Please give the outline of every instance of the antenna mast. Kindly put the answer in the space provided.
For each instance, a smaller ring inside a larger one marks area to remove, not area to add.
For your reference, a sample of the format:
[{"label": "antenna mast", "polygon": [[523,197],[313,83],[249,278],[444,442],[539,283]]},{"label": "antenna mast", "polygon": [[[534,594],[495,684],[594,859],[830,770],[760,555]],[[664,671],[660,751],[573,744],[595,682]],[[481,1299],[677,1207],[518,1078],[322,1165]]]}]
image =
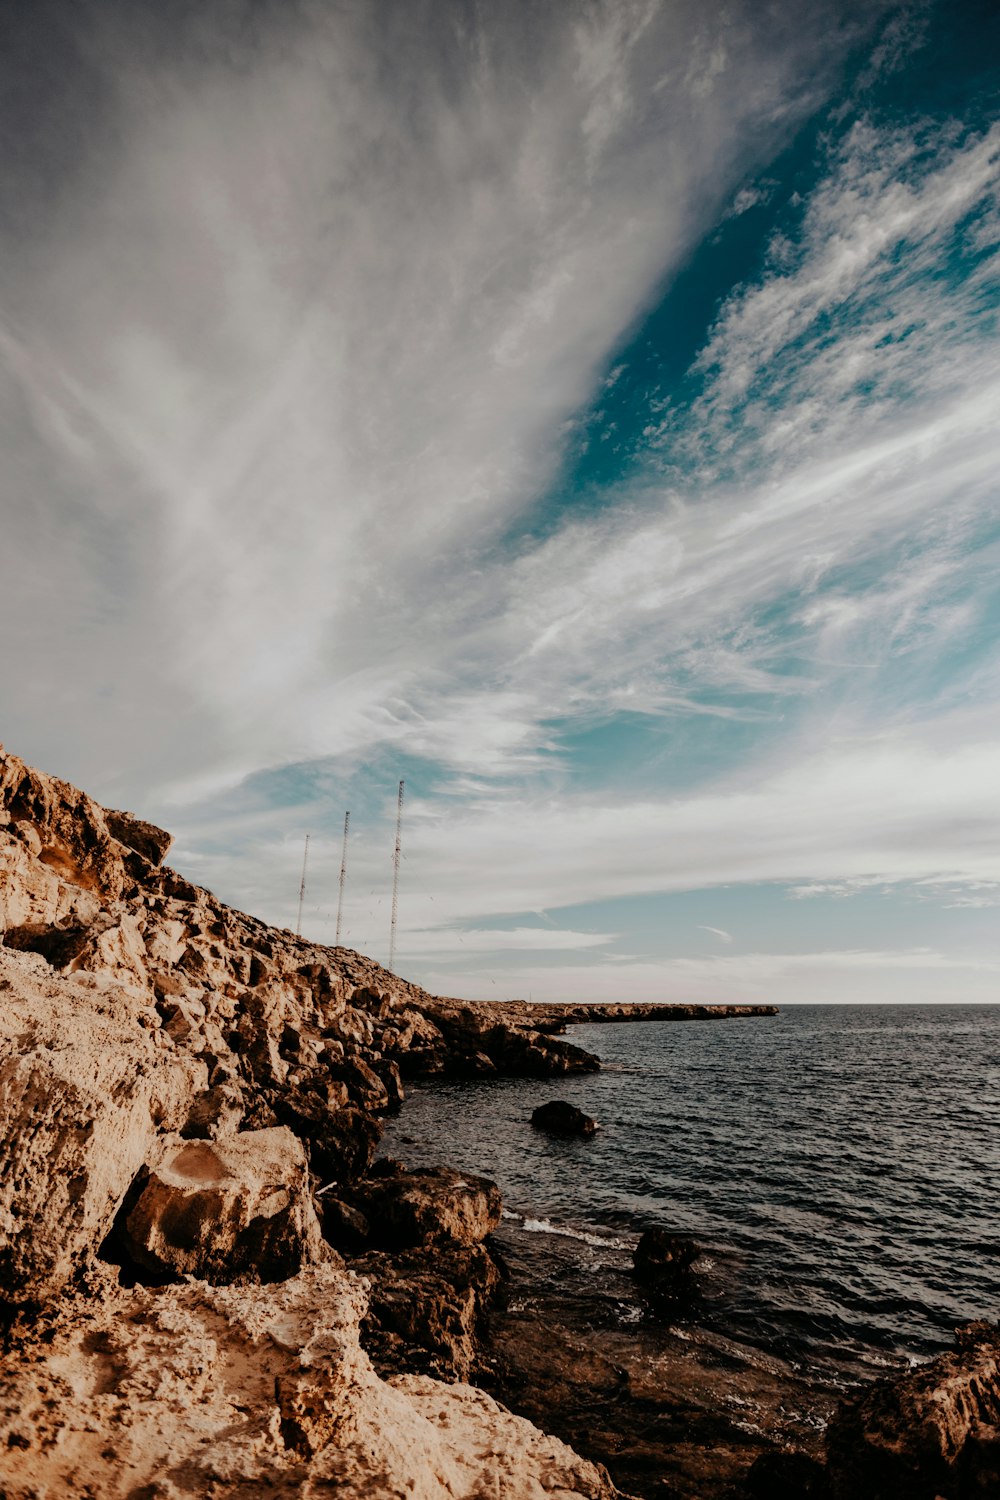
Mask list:
[{"label": "antenna mast", "polygon": [[306,876],[309,842],[310,837],[308,832],[305,837],[304,853],[299,895],[296,935],[301,937],[301,930],[303,907],[306,885]]},{"label": "antenna mast", "polygon": [[339,946],[341,933],[342,908],[346,871],[346,865],[350,811],[345,812],[342,860],[339,879],[339,890],[335,941],[335,945]]},{"label": "antenna mast", "polygon": [[401,826],[404,790],[404,780],[399,781],[397,808],[396,833],[393,862],[393,879],[389,960],[389,970],[393,970],[395,959],[395,953],[398,899],[398,882],[401,853]]}]

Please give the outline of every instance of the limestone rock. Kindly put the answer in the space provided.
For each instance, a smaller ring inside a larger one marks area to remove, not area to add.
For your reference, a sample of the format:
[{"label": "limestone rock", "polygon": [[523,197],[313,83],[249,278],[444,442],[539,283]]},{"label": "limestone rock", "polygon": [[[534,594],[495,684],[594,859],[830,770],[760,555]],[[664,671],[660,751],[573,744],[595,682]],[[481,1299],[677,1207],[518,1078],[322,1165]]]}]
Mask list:
[{"label": "limestone rock", "polygon": [[127,812],[105,809],[104,813],[109,832],[116,840],[130,849],[137,852],[154,867],[161,865],[173,842],[172,835],[162,829]]},{"label": "limestone rock", "polygon": [[90,1285],[89,1295],[67,1300],[46,1327],[15,1348],[0,1376],[0,1447],[6,1500],[36,1500],[39,1495],[146,1496],[160,1500],[242,1500],[266,1495],[273,1500],[317,1500],[335,1493],[342,1500],[532,1500],[617,1500],[607,1473],[505,1409],[483,1391],[412,1375],[383,1382],[358,1344],[358,1325],[365,1305],[360,1283],[334,1265],[310,1267],[289,1281],[264,1287],[211,1287],[197,1281],[161,1289],[123,1291],[110,1279]]},{"label": "limestone rock", "polygon": [[192,1275],[216,1284],[245,1280],[273,1282],[294,1276],[304,1264],[328,1258],[308,1191],[308,1170],[302,1146],[288,1129],[280,1127],[234,1135],[209,1142],[176,1137],[168,1141],[125,1222],[125,1241],[131,1256],[154,1272]]},{"label": "limestone rock", "polygon": [[474,1245],[497,1228],[501,1220],[502,1202],[498,1188],[489,1180],[443,1167],[399,1173],[369,1181],[360,1192],[359,1204],[368,1219],[373,1242],[385,1248],[404,1248],[434,1242]]},{"label": "limestone rock", "polygon": [[933,1500],[954,1500],[1000,1494],[1000,1326],[976,1321],[959,1330],[955,1349],[899,1377],[879,1381],[858,1400],[844,1405],[831,1423],[826,1437],[831,1493],[835,1500]]},{"label": "limestone rock", "polygon": [[597,1126],[596,1122],[581,1110],[565,1101],[555,1100],[537,1107],[532,1113],[531,1124],[536,1128],[551,1134],[566,1136],[589,1136],[595,1133]]},{"label": "limestone rock", "polygon": [[135,996],[90,976],[54,979],[41,957],[0,950],[0,1289],[6,1298],[42,1302],[56,1294],[102,1242],[137,1172],[153,1150],[158,1133],[182,1124],[194,1093],[205,1084],[205,1065],[157,1046],[154,1034],[140,1023],[144,1011]]}]

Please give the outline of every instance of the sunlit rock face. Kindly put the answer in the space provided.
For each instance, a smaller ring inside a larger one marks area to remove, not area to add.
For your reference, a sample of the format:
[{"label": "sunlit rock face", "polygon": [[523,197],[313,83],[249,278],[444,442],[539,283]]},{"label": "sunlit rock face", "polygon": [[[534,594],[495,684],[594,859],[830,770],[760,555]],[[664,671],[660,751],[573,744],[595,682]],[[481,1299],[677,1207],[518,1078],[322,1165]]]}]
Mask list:
[{"label": "sunlit rock face", "polygon": [[[458,1014],[355,952],[321,948],[234,911],[163,865],[170,836],[128,813],[115,812],[0,750],[0,1295],[11,1334],[0,1370],[0,1442],[5,1497],[73,1494],[183,1496],[404,1496],[422,1500],[550,1494],[612,1500],[607,1475],[459,1380],[476,1369],[483,1318],[501,1276],[483,1240],[501,1217],[495,1185],[455,1173],[369,1172],[385,1112],[400,1107],[404,1074],[464,1072],[483,1027],[451,1025]],[[489,1020],[487,1041],[499,1067],[565,1066],[560,1044]],[[362,1280],[345,1268],[333,1244],[353,1221]],[[361,1330],[380,1361],[378,1374],[360,1344]]]},{"label": "sunlit rock face", "polygon": [[278,1127],[204,1141],[168,1137],[157,1165],[150,1168],[138,1198],[125,1219],[125,1242],[133,1259],[159,1274],[192,1275],[218,1284],[245,1280],[275,1283],[296,1274],[303,1265],[329,1258],[309,1193],[308,1167],[301,1143],[287,1128]]}]

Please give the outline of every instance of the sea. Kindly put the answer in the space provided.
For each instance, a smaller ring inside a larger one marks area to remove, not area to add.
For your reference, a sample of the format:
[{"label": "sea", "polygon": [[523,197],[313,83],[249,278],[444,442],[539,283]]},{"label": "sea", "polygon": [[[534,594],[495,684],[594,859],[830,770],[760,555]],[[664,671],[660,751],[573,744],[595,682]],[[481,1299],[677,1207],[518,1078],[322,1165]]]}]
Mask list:
[{"label": "sea", "polygon": [[[382,1150],[412,1166],[444,1163],[494,1179],[502,1189],[506,1213],[498,1244],[537,1283],[556,1276],[601,1302],[601,1317],[626,1329],[646,1316],[641,1295],[629,1274],[632,1250],[642,1230],[655,1224],[697,1242],[697,1302],[678,1319],[771,1354],[838,1389],[865,1382],[881,1370],[917,1362],[951,1345],[954,1327],[970,1319],[1000,1317],[1000,1006],[787,1006],[776,1017],[583,1025],[571,1028],[566,1037],[602,1058],[602,1072],[559,1079],[421,1083],[410,1087],[402,1112],[389,1126]],[[600,1122],[593,1138],[550,1138],[530,1126],[532,1109],[553,1097],[566,1099]]]}]

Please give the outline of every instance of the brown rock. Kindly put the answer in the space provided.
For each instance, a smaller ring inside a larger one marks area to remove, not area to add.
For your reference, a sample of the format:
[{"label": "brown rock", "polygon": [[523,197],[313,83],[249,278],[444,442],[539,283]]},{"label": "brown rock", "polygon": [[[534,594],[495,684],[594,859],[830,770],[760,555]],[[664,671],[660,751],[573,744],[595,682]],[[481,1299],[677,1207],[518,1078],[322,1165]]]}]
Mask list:
[{"label": "brown rock", "polygon": [[358,1200],[369,1221],[373,1241],[385,1248],[405,1248],[433,1242],[451,1243],[468,1246],[479,1242],[500,1224],[502,1209],[501,1195],[496,1185],[487,1179],[443,1167],[403,1173],[374,1180],[364,1185]]},{"label": "brown rock", "polygon": [[173,842],[173,837],[166,831],[127,812],[104,809],[105,820],[112,837],[130,849],[137,852],[155,868],[161,865]]},{"label": "brown rock", "polygon": [[0,951],[0,1267],[0,1294],[12,1299],[42,1302],[56,1294],[102,1242],[134,1178],[155,1147],[157,1132],[178,1127],[187,1116],[193,1094],[206,1083],[204,1064],[158,1047],[151,1031],[141,1025],[135,997],[93,977],[56,978],[38,956]]},{"label": "brown rock", "polygon": [[835,1500],[919,1500],[963,1500],[1000,1494],[1000,1326],[976,1321],[957,1331],[957,1348],[900,1377],[880,1380],[858,1400],[843,1406],[828,1427],[827,1448],[831,1493]]},{"label": "brown rock", "polygon": [[532,1113],[531,1124],[536,1128],[551,1134],[566,1136],[589,1136],[594,1134],[597,1128],[597,1123],[577,1107],[561,1100],[555,1100],[537,1107]]},{"label": "brown rock", "polygon": [[327,1258],[308,1190],[308,1171],[302,1147],[289,1130],[279,1127],[206,1142],[176,1138],[168,1143],[125,1221],[125,1243],[133,1258],[152,1272],[194,1275],[217,1285],[242,1280],[273,1282],[295,1275],[303,1265]]},{"label": "brown rock", "polygon": [[606,1473],[478,1390],[412,1375],[381,1381],[359,1344],[358,1326],[365,1307],[361,1283],[333,1264],[307,1268],[291,1281],[260,1287],[212,1287],[196,1281],[151,1292],[142,1286],[126,1292],[109,1280],[95,1284],[90,1298],[68,1302],[41,1337],[12,1353],[0,1375],[0,1485],[11,1500],[76,1496],[195,1500],[267,1496],[271,1500],[370,1500],[406,1495],[411,1500],[517,1500],[545,1496],[560,1500],[615,1500]]}]

